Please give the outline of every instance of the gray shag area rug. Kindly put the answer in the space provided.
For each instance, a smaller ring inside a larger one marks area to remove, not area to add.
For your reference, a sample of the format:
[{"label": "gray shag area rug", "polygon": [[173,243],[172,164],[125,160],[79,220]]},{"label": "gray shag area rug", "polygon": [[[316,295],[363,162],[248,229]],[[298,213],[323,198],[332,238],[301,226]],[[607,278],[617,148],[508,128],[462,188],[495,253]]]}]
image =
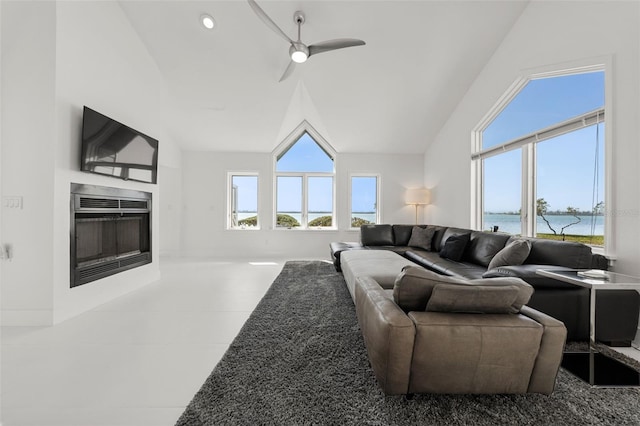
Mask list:
[{"label": "gray shag area rug", "polygon": [[554,394],[549,396],[533,394],[519,395],[446,395],[420,394],[409,400],[401,396],[386,397],[379,388],[370,366],[357,322],[354,306],[341,274],[337,273],[331,264],[319,261],[292,261],[287,263],[225,354],[177,422],[181,426],[220,425],[490,425],[640,425],[640,390],[631,388],[593,388],[561,369]]}]

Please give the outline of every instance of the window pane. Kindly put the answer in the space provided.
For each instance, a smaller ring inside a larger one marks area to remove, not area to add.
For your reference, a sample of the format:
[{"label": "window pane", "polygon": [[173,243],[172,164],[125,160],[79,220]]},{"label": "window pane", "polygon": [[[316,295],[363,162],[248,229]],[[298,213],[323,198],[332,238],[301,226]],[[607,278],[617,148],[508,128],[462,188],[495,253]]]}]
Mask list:
[{"label": "window pane", "polygon": [[277,161],[276,171],[281,172],[328,172],[332,173],[334,169],[333,159],[325,152],[309,134],[305,132]]},{"label": "window pane", "polygon": [[536,225],[538,237],[562,239],[565,233],[565,239],[597,245],[604,245],[604,218],[603,214],[604,186],[604,124],[575,131],[537,144],[537,190],[538,212]]},{"label": "window pane", "polygon": [[483,133],[482,150],[540,130],[584,113],[604,107],[604,71],[538,79],[530,81],[500,113]]},{"label": "window pane", "polygon": [[484,175],[484,198],[483,229],[500,231],[512,234],[521,234],[521,220],[520,215],[521,205],[522,153],[520,149],[483,159]]},{"label": "window pane", "polygon": [[231,227],[254,227],[258,226],[258,176],[253,176],[233,175],[231,181]]},{"label": "window pane", "polygon": [[308,180],[308,226],[313,227],[319,226],[324,227],[328,227],[332,226],[333,207],[333,177],[318,177],[310,176]]},{"label": "window pane", "polygon": [[377,177],[373,176],[362,176],[358,177],[352,177],[351,182],[351,227],[359,227],[364,224],[372,224],[377,223]]},{"label": "window pane", "polygon": [[299,176],[289,177],[278,176],[277,179],[277,193],[276,212],[277,216],[276,227],[296,227],[300,226],[302,219],[302,177]]}]

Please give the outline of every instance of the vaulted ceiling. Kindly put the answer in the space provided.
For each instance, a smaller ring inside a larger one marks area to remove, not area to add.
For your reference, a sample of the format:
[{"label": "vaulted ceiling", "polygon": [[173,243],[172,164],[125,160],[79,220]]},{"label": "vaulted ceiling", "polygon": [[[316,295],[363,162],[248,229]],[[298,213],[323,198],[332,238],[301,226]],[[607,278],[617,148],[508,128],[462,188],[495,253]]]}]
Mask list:
[{"label": "vaulted ceiling", "polygon": [[[120,1],[121,7],[157,64],[166,82],[172,109],[169,130],[176,141],[186,150],[270,152],[305,117],[338,152],[423,153],[526,6],[526,1],[285,1],[257,0],[264,11],[292,38],[296,39],[295,11],[302,10],[307,17],[302,29],[302,39],[306,44],[338,38],[359,38],[367,45],[318,54],[299,66],[287,80],[278,82],[289,61],[287,42],[272,31],[257,17],[245,0],[223,1]],[[208,32],[200,25],[199,18],[205,12],[216,19],[216,27]]]}]

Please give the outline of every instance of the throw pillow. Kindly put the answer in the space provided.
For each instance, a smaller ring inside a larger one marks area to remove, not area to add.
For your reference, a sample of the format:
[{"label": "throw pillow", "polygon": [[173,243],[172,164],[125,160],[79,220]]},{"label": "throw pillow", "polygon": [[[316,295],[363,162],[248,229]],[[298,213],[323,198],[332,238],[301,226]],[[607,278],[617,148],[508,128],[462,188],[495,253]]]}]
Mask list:
[{"label": "throw pillow", "polygon": [[428,302],[425,311],[438,312],[482,313],[493,314],[502,314],[513,313],[513,304],[517,299],[519,290],[517,286],[513,285],[501,286],[479,285],[471,285],[439,284],[433,289],[431,297]]},{"label": "throw pillow", "polygon": [[422,228],[415,225],[412,229],[411,236],[408,243],[408,246],[413,247],[420,248],[427,251],[432,251],[432,240],[435,233],[435,228]]},{"label": "throw pillow", "polygon": [[466,247],[470,239],[470,233],[465,233],[467,234],[454,235],[448,238],[444,244],[439,254],[443,258],[447,258],[456,261],[461,261]]},{"label": "throw pillow", "polygon": [[488,266],[488,270],[490,270],[501,266],[520,265],[527,259],[531,250],[531,241],[524,239],[517,239],[508,244],[493,257]]}]

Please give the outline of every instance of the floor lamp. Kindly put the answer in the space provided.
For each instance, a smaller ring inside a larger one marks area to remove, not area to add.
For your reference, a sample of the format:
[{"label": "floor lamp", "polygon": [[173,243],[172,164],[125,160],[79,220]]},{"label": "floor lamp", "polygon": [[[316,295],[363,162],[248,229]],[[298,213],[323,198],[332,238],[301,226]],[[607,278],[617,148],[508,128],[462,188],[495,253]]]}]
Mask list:
[{"label": "floor lamp", "polygon": [[425,205],[429,204],[430,200],[430,193],[428,189],[424,188],[417,188],[415,189],[408,189],[406,195],[406,204],[415,206],[415,224],[418,224],[418,205]]}]

